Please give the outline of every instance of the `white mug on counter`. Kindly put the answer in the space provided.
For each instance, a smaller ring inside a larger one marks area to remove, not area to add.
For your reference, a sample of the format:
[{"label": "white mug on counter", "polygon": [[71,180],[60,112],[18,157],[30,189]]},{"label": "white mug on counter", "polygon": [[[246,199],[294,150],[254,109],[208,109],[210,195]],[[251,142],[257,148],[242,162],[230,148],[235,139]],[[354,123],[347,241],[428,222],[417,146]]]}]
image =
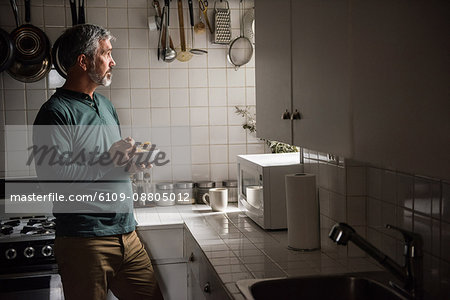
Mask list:
[{"label": "white mug on counter", "polygon": [[225,211],[227,207],[228,201],[228,189],[226,188],[211,188],[208,193],[205,193],[202,198],[203,202],[209,206],[211,207],[212,211]]},{"label": "white mug on counter", "polygon": [[263,200],[263,187],[261,186],[247,186],[246,189],[246,196],[247,202],[251,205],[256,208],[260,208]]}]

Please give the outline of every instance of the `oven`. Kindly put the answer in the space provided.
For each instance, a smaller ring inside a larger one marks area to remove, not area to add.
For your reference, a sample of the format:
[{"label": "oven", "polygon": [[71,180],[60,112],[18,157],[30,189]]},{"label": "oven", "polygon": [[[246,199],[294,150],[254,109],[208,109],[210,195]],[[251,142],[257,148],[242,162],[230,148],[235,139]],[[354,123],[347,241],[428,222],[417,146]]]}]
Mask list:
[{"label": "oven", "polygon": [[60,276],[55,272],[33,272],[31,273],[27,273],[0,275],[0,299],[5,300],[57,300],[64,299]]},{"label": "oven", "polygon": [[23,216],[17,215],[13,216],[5,214],[0,221],[0,299],[5,300],[59,300],[64,299],[62,285],[53,251],[55,234],[54,233],[55,227],[54,218],[50,216]]}]

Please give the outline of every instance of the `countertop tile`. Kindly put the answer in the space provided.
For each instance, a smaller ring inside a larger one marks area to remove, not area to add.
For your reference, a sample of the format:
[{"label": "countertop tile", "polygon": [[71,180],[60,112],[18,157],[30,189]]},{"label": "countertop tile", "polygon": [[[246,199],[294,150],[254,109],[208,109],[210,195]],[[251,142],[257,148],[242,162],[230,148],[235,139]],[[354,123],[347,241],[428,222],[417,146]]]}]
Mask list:
[{"label": "countertop tile", "polygon": [[242,264],[242,262],[236,257],[230,257],[226,258],[218,258],[210,259],[210,261],[213,266],[217,266],[230,265]]},{"label": "countertop tile", "polygon": [[[248,273],[249,271],[245,266],[240,264],[235,264],[237,265],[227,265],[219,266],[215,267],[215,269],[220,276],[220,274],[237,273]],[[231,290],[230,292],[232,292]]]},{"label": "countertop tile", "polygon": [[378,271],[382,269],[371,258],[350,258],[345,255],[345,247],[338,247],[334,245],[322,244],[322,250],[310,252],[293,251],[287,248],[287,231],[265,231],[247,217],[233,204],[228,207],[226,213],[213,212],[205,205],[196,204],[187,206],[155,207],[139,208],[135,209],[136,220],[140,226],[147,225],[185,224],[200,246],[215,269],[230,294],[236,299],[244,299],[234,284],[240,279],[265,278],[295,276],[304,276],[353,272]]},{"label": "countertop tile", "polygon": [[248,272],[243,272],[239,273],[235,273],[223,274],[219,274],[220,279],[221,277],[222,282],[226,284],[227,283],[237,282],[239,280],[246,279],[250,279],[254,278],[252,274]]},{"label": "countertop tile", "polygon": [[226,287],[230,293],[234,294],[238,294],[240,295],[239,289],[237,287],[235,283],[229,283],[225,284]]}]

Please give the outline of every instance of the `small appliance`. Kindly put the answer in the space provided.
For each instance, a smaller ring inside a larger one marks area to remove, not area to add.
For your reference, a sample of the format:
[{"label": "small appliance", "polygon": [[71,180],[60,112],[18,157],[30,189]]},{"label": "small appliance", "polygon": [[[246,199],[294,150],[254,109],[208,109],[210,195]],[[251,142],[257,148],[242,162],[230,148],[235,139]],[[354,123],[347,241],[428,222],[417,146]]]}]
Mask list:
[{"label": "small appliance", "polygon": [[285,175],[294,173],[303,172],[303,164],[301,164],[299,151],[292,153],[267,154],[237,155],[238,182],[238,207],[249,217],[260,226],[264,229],[287,229],[286,197],[285,188]]}]

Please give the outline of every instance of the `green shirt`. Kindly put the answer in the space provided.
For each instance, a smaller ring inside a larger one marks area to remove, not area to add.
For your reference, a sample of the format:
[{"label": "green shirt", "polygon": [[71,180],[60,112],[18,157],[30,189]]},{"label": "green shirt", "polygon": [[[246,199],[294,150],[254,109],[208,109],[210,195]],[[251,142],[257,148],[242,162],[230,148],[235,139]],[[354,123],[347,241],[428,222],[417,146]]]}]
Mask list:
[{"label": "green shirt", "polygon": [[[46,192],[59,192],[65,194],[66,198],[70,195],[85,195],[96,196],[96,201],[90,202],[54,203],[54,214],[56,218],[56,236],[103,236],[127,233],[134,230],[136,224],[132,211],[132,188],[128,173],[122,168],[114,167],[113,163],[103,164],[89,164],[88,159],[92,162],[98,161],[101,154],[107,152],[113,143],[121,139],[119,121],[114,107],[107,98],[97,93],[93,93],[93,98],[86,94],[59,88],[55,93],[41,108],[34,123],[33,132],[33,145],[44,146],[56,148],[57,158],[61,157],[60,163],[48,163],[49,155],[38,164],[39,155],[35,155],[36,171]],[[116,200],[108,202],[98,200],[102,193],[103,199]]]}]

